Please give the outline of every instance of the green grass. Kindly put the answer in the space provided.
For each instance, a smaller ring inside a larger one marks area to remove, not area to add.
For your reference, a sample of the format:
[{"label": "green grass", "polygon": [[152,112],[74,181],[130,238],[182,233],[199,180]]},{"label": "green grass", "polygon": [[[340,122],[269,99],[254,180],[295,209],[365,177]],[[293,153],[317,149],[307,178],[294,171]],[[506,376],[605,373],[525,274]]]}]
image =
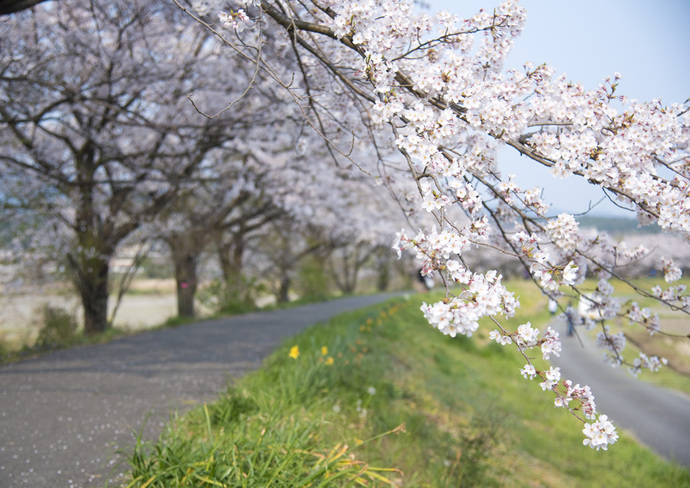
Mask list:
[{"label": "green grass", "polygon": [[[668,366],[662,367],[660,371],[653,373],[646,371],[640,372],[639,379],[659,386],[676,390],[690,394],[690,379],[687,374],[690,369],[690,359],[687,354],[688,337],[684,336],[688,331],[687,326],[678,328],[678,322],[689,321],[690,317],[681,311],[672,311],[658,303],[655,299],[643,297],[634,294],[628,285],[617,280],[610,280],[614,286],[616,296],[628,298],[630,302],[634,301],[638,303],[640,307],[649,307],[661,317],[661,330],[673,334],[669,336],[658,334],[651,336],[639,325],[629,325],[626,320],[619,319],[607,322],[613,333],[623,332],[628,340],[622,356],[631,361],[638,356],[639,352],[643,352],[650,356],[654,355],[667,358],[669,362]],[[649,292],[653,286],[660,286],[663,290],[670,286],[662,277],[637,279],[633,281],[635,285]],[[596,280],[588,280],[582,287],[582,291],[592,291],[596,286]],[[685,277],[672,285],[677,286],[681,284],[690,287],[690,278]],[[592,340],[601,329],[599,326],[588,333]]]},{"label": "green grass", "polygon": [[[132,468],[129,487],[245,487],[396,486],[415,487],[502,486],[529,487],[677,487],[690,486],[689,471],[666,462],[624,435],[607,451],[596,452],[582,445],[581,424],[567,412],[553,407],[552,398],[518,374],[525,361],[508,349],[489,342],[485,333],[471,339],[444,337],[425,323],[419,310],[419,296],[345,314],[296,336],[273,354],[264,367],[236,381],[217,401],[174,421],[158,442],[140,442],[128,456]],[[533,294],[526,283],[521,290],[524,316],[538,326],[549,319],[541,296]],[[300,350],[296,358],[289,353]]]},{"label": "green grass", "polygon": [[[690,358],[684,353],[673,347],[663,347],[665,338],[657,334],[650,338],[648,334],[635,330],[630,331],[630,326],[615,322],[610,325],[613,332],[623,331],[628,338],[623,355],[628,360],[636,358],[641,351],[648,355],[655,355],[668,359],[669,364],[662,367],[658,372],[643,371],[638,375],[638,379],[660,387],[671,389],[690,395],[690,378],[686,375],[676,371],[671,367],[675,363],[682,362],[686,371]],[[675,344],[679,341],[687,341],[687,338],[668,339],[671,344]],[[596,333],[602,329],[597,328],[589,333],[594,338]],[[638,346],[637,341],[645,347]]]}]

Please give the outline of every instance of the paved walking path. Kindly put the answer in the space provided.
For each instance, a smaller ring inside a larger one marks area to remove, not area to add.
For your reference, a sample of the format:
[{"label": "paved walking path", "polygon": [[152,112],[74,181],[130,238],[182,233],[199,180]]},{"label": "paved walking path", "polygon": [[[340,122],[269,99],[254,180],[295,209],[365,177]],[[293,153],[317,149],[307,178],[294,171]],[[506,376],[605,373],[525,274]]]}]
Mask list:
[{"label": "paved walking path", "polygon": [[[563,345],[562,355],[551,362],[560,367],[564,378],[571,379],[575,383],[586,384],[591,387],[599,413],[606,413],[619,430],[624,430],[666,458],[690,467],[690,396],[674,391],[654,386],[631,376],[625,368],[613,368],[603,363],[603,350],[598,349],[584,334],[580,335],[584,348],[576,336],[567,337],[565,324],[557,322],[553,327],[559,332]],[[642,372],[643,376],[655,373]],[[615,443],[610,449],[615,449]]]},{"label": "paved walking path", "polygon": [[154,439],[169,420],[171,414],[216,398],[230,380],[260,366],[262,359],[284,340],[311,324],[323,321],[339,313],[384,301],[394,294],[355,297],[279,311],[253,314],[204,322],[177,328],[147,332],[113,341],[107,344],[65,350],[0,368],[0,488],[30,487],[34,488],[101,487],[127,468],[119,465],[116,449],[133,445],[132,431],[144,430],[146,439]]}]

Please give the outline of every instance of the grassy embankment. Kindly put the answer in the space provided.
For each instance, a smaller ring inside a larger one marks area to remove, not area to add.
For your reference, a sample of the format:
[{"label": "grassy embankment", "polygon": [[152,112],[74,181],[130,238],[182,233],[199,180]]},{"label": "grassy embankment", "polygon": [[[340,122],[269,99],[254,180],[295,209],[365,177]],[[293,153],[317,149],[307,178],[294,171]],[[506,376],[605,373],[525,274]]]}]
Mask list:
[{"label": "grassy embankment", "polygon": [[[581,425],[562,409],[555,409],[548,394],[520,377],[518,371],[524,362],[510,349],[489,343],[485,333],[472,338],[446,338],[426,325],[419,311],[419,300],[413,298],[346,314],[293,338],[267,360],[265,367],[237,381],[217,402],[173,420],[169,431],[154,445],[142,443],[128,456],[133,467],[130,487],[299,487],[378,486],[439,487],[477,486],[556,487],[634,487],[690,486],[690,472],[663,461],[625,435],[607,451],[596,452],[582,445]],[[548,319],[542,298],[526,284],[521,284],[522,318],[542,327]]]},{"label": "grassy embankment", "polygon": [[[661,320],[661,332],[651,336],[645,329],[639,326],[631,326],[624,320],[618,319],[609,323],[612,333],[623,331],[627,339],[626,348],[623,355],[630,360],[636,357],[640,351],[650,356],[654,355],[667,358],[669,362],[668,366],[655,373],[644,372],[640,374],[639,379],[664,387],[674,389],[690,395],[690,319],[686,313],[672,310],[662,307],[653,298],[646,298],[633,294],[629,287],[623,283],[612,280],[616,296],[627,299],[623,304],[623,310],[627,303],[634,301],[641,307],[649,307],[654,311],[658,313]],[[671,286],[661,278],[649,278],[634,281],[635,285],[647,291],[651,290],[653,286],[657,285],[664,289]],[[595,289],[597,283],[593,280],[587,280],[580,290],[587,292]],[[690,287],[690,278],[684,278],[674,286],[681,284]],[[601,327],[593,329],[589,334],[593,339]]]}]

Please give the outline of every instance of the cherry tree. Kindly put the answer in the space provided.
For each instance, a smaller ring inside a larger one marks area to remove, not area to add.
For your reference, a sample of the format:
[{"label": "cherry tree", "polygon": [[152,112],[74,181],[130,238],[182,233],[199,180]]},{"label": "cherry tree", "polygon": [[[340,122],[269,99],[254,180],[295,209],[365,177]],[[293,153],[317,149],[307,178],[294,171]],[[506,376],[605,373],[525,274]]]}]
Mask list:
[{"label": "cherry tree", "polygon": [[[313,176],[322,166],[316,156],[301,154],[296,150],[302,125],[281,117],[275,119],[270,132],[257,127],[257,132],[280,134],[281,140],[276,141],[256,133],[251,139],[251,145],[245,145],[243,149],[247,172],[243,179],[246,186],[245,199],[214,236],[214,244],[223,279],[225,300],[237,302],[249,302],[253,301],[248,285],[249,276],[272,279],[271,272],[252,262],[247,270],[247,254],[256,255],[259,247],[264,247],[262,242],[280,222],[292,221],[310,198],[316,185]],[[275,251],[274,241],[266,244]],[[269,116],[273,116],[273,111],[268,111]],[[317,146],[324,146],[319,140]],[[255,262],[257,257],[249,257]]]},{"label": "cherry tree", "polygon": [[[336,166],[324,155],[320,160],[311,161],[312,179],[310,186],[296,194],[301,202],[284,218],[277,220],[270,229],[270,237],[260,246],[264,261],[271,263],[270,268],[263,271],[262,275],[273,275],[278,286],[276,293],[278,301],[287,301],[291,287],[307,259],[315,259],[342,293],[351,293],[355,291],[358,274],[363,266],[371,260],[373,252],[385,242],[388,247],[403,219],[391,218],[388,210],[392,203],[387,192],[373,184],[372,180],[354,167]],[[323,287],[315,292],[326,293],[327,289]]]},{"label": "cherry tree", "polygon": [[[239,291],[238,277],[241,272],[242,256],[247,235],[279,217],[286,211],[279,206],[278,192],[272,190],[282,182],[277,165],[258,163],[241,141],[238,147],[217,152],[202,167],[203,177],[191,178],[172,204],[151,225],[151,233],[166,242],[169,248],[174,266],[177,285],[178,316],[194,317],[194,301],[198,285],[198,270],[202,254],[212,246],[219,250],[233,252],[219,252],[219,260],[226,284],[225,295]],[[245,153],[233,155],[233,151],[244,147]]]},{"label": "cherry tree", "polygon": [[[158,229],[151,232],[167,242],[175,265],[178,289],[178,313],[183,316],[194,316],[194,295],[197,288],[197,268],[202,254],[211,244],[215,246],[225,286],[221,298],[241,302],[247,291],[244,262],[247,251],[256,254],[256,247],[262,247],[265,262],[272,262],[281,275],[275,279],[283,285],[278,297],[286,299],[289,287],[289,277],[302,257],[318,249],[345,245],[344,230],[353,234],[352,225],[364,226],[361,215],[381,216],[381,201],[374,196],[362,193],[364,176],[358,171],[333,165],[322,140],[312,136],[311,149],[307,154],[299,150],[305,139],[298,140],[303,129],[290,118],[284,116],[277,118],[267,105],[286,103],[253,89],[234,105],[236,114],[249,99],[254,114],[253,123],[244,130],[233,133],[234,139],[226,143],[222,149],[211,153],[178,193],[175,202],[151,225]],[[304,248],[300,247],[301,237],[306,232],[319,236]],[[372,230],[366,233],[358,232],[360,238],[381,232],[381,226],[371,226]],[[275,275],[270,268],[261,270],[258,277],[272,279]],[[388,225],[385,238],[389,243],[394,235],[394,228]],[[282,233],[285,246],[277,246],[276,237]],[[268,224],[272,224],[268,235],[264,230]],[[267,242],[257,243],[258,237]],[[378,200],[378,209],[372,204]]]},{"label": "cherry tree", "polygon": [[[177,286],[178,316],[194,317],[194,301],[198,285],[198,268],[202,255],[211,244],[215,245],[226,287],[222,294],[229,296],[239,292],[243,287],[240,279],[241,263],[246,235],[276,218],[284,211],[281,207],[282,194],[291,186],[282,177],[286,158],[277,154],[293,150],[303,120],[284,112],[277,118],[273,107],[283,104],[282,93],[265,86],[264,76],[249,63],[235,60],[231,75],[236,87],[251,87],[239,93],[233,93],[230,104],[217,114],[210,114],[200,109],[198,92],[189,97],[201,120],[214,120],[223,117],[229,130],[223,145],[205,154],[203,159],[182,183],[175,199],[149,226],[151,234],[167,243],[174,264]],[[202,73],[205,80],[217,79],[216,73]],[[266,48],[264,56],[278,56]],[[226,93],[222,100],[229,100]]]},{"label": "cherry tree", "polygon": [[[194,23],[182,22],[183,13],[175,6],[141,1],[131,2],[117,1],[102,5],[97,2],[53,2],[1,20],[0,27],[0,154],[2,195],[10,195],[25,217],[39,215],[42,224],[23,247],[26,257],[31,249],[64,261],[83,304],[85,333],[100,333],[108,327],[109,263],[117,246],[139,227],[152,220],[173,201],[180,187],[206,159],[206,154],[231,140],[233,132],[253,123],[245,114],[236,119],[229,110],[212,120],[198,114],[219,96],[230,100],[234,88],[225,81],[240,72],[209,37],[209,33]],[[194,104],[186,97],[192,91]]]},{"label": "cherry tree", "polygon": [[176,198],[169,215],[161,214],[159,224],[165,227],[158,236],[167,244],[174,267],[176,286],[178,317],[195,317],[195,298],[199,283],[198,270],[203,253],[212,244],[214,237],[223,232],[228,227],[244,224],[254,216],[259,216],[263,219],[270,219],[273,214],[264,206],[249,208],[250,195],[242,191],[236,192],[224,188],[218,193],[211,193],[202,187],[191,193],[186,193]]},{"label": "cherry tree", "polygon": [[357,286],[360,273],[375,258],[377,253],[383,247],[389,248],[391,241],[401,226],[406,224],[399,211],[391,214],[390,209],[395,203],[379,183],[378,186],[365,181],[358,181],[352,178],[349,185],[359,185],[358,189],[353,188],[344,195],[340,203],[332,208],[334,224],[327,226],[324,231],[333,248],[328,261],[330,273],[338,288],[344,293],[353,293]]},{"label": "cherry tree", "polygon": [[[513,258],[549,297],[583,296],[603,319],[597,343],[607,349],[613,365],[626,365],[635,373],[644,368],[657,370],[662,360],[643,356],[633,359],[625,358],[620,337],[610,333],[604,322],[619,317],[655,333],[660,331],[658,315],[634,302],[622,304],[613,295],[612,278],[619,278],[643,297],[653,297],[674,310],[686,311],[688,300],[684,286],[674,284],[682,274],[671,259],[662,259],[661,265],[669,287],[645,290],[620,275],[620,265],[645,256],[648,250],[580,231],[577,219],[569,214],[552,215],[538,188],[522,188],[499,168],[496,156],[499,148],[510,147],[535,164],[548,167],[555,178],[577,178],[599,187],[606,197],[635,213],[642,226],[656,221],[663,231],[687,237],[690,226],[688,155],[690,112],[687,105],[632,100],[619,93],[619,74],[613,74],[592,91],[559,75],[548,65],[507,67],[504,62],[525,21],[525,11],[517,0],[509,0],[464,20],[444,12],[432,16],[417,11],[411,2],[362,0],[257,0],[219,5],[203,1],[203,8],[220,12],[216,20],[200,19],[238,55],[253,58],[260,68],[272,73],[273,65],[259,53],[266,32],[284,31],[284,43],[293,46],[300,70],[291,77],[274,76],[276,84],[288,92],[314,128],[330,143],[332,151],[351,157],[352,140],[386,141],[389,133],[402,157],[402,165],[382,158],[375,161],[376,169],[399,178],[404,174],[416,187],[418,196],[398,199],[434,217],[435,223],[416,232],[400,231],[393,247],[399,252],[413,251],[424,273],[440,275],[447,290],[444,300],[423,305],[422,311],[429,323],[445,334],[470,336],[478,330],[480,317],[491,317],[496,326],[489,337],[518,349],[526,361],[521,373],[526,379],[539,379],[541,388],[554,397],[555,406],[567,409],[584,423],[585,445],[602,450],[618,438],[609,418],[598,414],[591,389],[562,378],[558,368],[537,369],[530,358],[536,348],[545,359],[560,353],[559,334],[550,328],[541,332],[530,324],[509,325],[520,301],[503,284],[497,270],[473,268],[468,259],[477,247],[488,247]],[[599,278],[595,291],[585,293],[582,282],[589,273]]]}]

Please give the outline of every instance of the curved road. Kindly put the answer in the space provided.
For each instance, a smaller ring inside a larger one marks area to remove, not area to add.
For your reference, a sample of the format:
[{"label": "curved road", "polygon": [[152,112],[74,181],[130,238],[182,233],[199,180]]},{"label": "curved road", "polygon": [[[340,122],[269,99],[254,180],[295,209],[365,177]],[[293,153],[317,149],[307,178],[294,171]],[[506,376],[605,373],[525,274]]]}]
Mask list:
[{"label": "curved road", "polygon": [[117,480],[126,465],[119,466],[117,451],[133,444],[132,432],[143,430],[145,439],[155,439],[172,414],[216,398],[230,380],[260,366],[262,359],[284,340],[312,324],[326,320],[339,313],[384,301],[397,294],[384,294],[375,296],[355,297],[273,312],[259,313],[198,323],[182,327],[142,333],[103,344],[60,351],[0,368],[0,488],[12,488],[25,486],[54,488],[104,486],[108,480]]},{"label": "curved road", "polygon": [[[552,364],[560,367],[564,379],[570,379],[575,383],[591,386],[598,412],[607,414],[619,431],[623,430],[664,457],[683,465],[690,466],[690,397],[678,392],[658,387],[632,377],[625,368],[614,368],[603,363],[603,351],[597,348],[584,334],[580,334],[583,346],[576,336],[567,336],[565,323],[557,321],[551,326],[559,332],[563,345],[561,356],[553,359]],[[640,375],[649,375],[655,373],[643,372]]]}]

